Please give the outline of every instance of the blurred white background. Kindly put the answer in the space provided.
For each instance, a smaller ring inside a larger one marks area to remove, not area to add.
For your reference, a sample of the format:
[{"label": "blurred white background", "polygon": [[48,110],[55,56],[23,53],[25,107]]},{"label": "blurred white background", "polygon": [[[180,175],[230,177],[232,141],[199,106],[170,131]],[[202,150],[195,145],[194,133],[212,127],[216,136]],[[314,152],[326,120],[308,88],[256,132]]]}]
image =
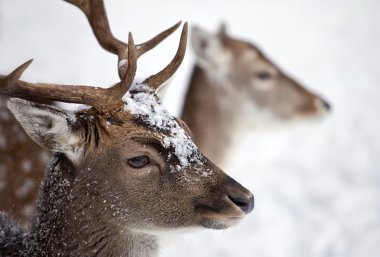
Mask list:
[{"label": "blurred white background", "polygon": [[[256,198],[256,208],[239,226],[225,231],[205,231],[187,235],[178,235],[169,246],[163,247],[161,256],[188,257],[192,256],[289,257],[376,257],[380,256],[380,65],[380,1],[374,0],[267,0],[201,1],[107,0],[106,5],[112,29],[117,37],[127,40],[127,33],[132,30],[136,42],[142,42],[180,20],[186,20],[210,30],[216,30],[220,22],[226,22],[230,33],[234,36],[247,39],[258,44],[280,67],[311,89],[319,93],[333,104],[333,113],[319,123],[299,125],[279,131],[255,132],[236,150],[235,163],[228,172],[253,192]],[[5,74],[30,58],[36,59],[22,78],[30,81],[109,86],[117,81],[116,57],[106,52],[99,47],[83,14],[74,7],[60,0],[0,0],[0,74]],[[175,53],[179,37],[177,33],[139,61],[138,75],[143,78],[159,70],[166,65]],[[173,114],[178,115],[194,59],[190,48],[183,64],[173,79],[165,103]]]}]

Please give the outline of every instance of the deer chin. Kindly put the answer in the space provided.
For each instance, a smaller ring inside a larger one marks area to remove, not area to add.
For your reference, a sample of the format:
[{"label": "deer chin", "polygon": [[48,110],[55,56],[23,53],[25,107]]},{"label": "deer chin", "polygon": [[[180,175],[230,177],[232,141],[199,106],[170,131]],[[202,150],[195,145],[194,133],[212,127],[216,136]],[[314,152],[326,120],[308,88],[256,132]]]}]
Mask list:
[{"label": "deer chin", "polygon": [[234,226],[240,223],[240,221],[244,218],[246,214],[242,211],[234,208],[232,209],[218,212],[210,210],[203,211],[200,215],[199,218],[198,224],[205,228],[210,229],[220,230],[230,228],[228,227]]},{"label": "deer chin", "polygon": [[292,128],[313,125],[318,124],[328,118],[329,114],[331,114],[327,111],[322,109],[315,112],[301,115],[296,115],[292,117],[285,120],[279,121],[278,122],[273,124],[273,125],[270,129],[275,130],[279,130],[285,128]]},{"label": "deer chin", "polygon": [[145,229],[138,229],[134,230],[135,232],[147,234],[158,237],[158,238],[163,239],[170,239],[171,237],[191,233],[202,231],[202,227],[198,226],[190,226],[188,227],[169,228],[165,228]]},{"label": "deer chin", "polygon": [[213,214],[211,215],[205,215],[201,221],[201,226],[205,227],[203,228],[218,230],[226,229],[230,227],[238,225],[244,217],[245,215],[236,216],[232,216],[218,215]]}]

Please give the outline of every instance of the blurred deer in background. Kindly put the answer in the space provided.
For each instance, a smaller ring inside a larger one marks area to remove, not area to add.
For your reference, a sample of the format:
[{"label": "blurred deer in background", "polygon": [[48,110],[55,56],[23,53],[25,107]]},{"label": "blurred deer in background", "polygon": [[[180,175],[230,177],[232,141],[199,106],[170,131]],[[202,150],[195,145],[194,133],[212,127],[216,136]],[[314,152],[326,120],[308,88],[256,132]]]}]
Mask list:
[{"label": "blurred deer in background", "polygon": [[50,155],[48,151],[42,148],[30,139],[5,105],[9,98],[0,94],[0,210],[8,211],[13,216],[19,218],[24,225],[35,211],[35,201],[37,197],[37,193],[43,176],[43,172],[46,168]]},{"label": "blurred deer in background", "polygon": [[213,161],[222,166],[228,161],[228,150],[232,149],[244,131],[257,128],[290,123],[297,120],[305,120],[320,117],[329,111],[330,107],[326,101],[308,90],[284,73],[260,51],[257,47],[250,43],[230,37],[226,32],[223,24],[218,33],[214,34],[205,31],[198,27],[193,27],[191,42],[197,59],[194,67],[185,101],[181,118],[187,123],[193,133],[194,139],[204,153]]},{"label": "blurred deer in background", "polygon": [[[8,106],[29,136],[41,146],[55,153],[51,166],[47,170],[38,203],[38,211],[30,230],[25,231],[13,223],[7,215],[0,213],[0,256],[144,256],[157,256],[159,233],[191,227],[223,229],[235,224],[253,209],[253,195],[217,167],[202,154],[192,140],[185,124],[168,113],[154,92],[175,73],[182,61],[186,50],[187,23],[183,28],[177,53],[171,62],[160,72],[147,78],[141,83],[133,83],[137,67],[137,59],[156,45],[177,28],[179,24],[161,33],[148,42],[135,46],[130,33],[127,45],[115,38],[111,33],[102,0],[70,1],[85,13],[101,46],[118,56],[120,82],[107,89],[96,87],[47,84],[32,84],[18,79],[32,61],[27,62],[8,75],[0,78],[0,92],[11,97]],[[39,101],[55,101],[84,104],[91,107],[72,113],[39,103]]]}]

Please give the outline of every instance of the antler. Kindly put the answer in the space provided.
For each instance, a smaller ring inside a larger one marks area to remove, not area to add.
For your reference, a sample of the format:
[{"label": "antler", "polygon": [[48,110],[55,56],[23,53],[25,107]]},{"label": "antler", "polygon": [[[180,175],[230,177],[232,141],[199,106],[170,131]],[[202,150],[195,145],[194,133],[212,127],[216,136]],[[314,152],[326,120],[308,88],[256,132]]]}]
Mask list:
[{"label": "antler", "polygon": [[[112,53],[118,55],[118,68],[120,78],[122,79],[128,63],[126,62],[127,58],[127,44],[115,38],[111,31],[108,20],[104,5],[103,0],[64,0],[78,7],[86,16],[99,43],[104,49]],[[160,33],[151,39],[141,44],[136,45],[136,53],[137,59],[142,55],[153,48],[161,42],[176,30],[182,22],[179,22],[174,25],[166,30]]]},{"label": "antler", "polygon": [[[124,104],[122,100],[123,95],[128,91],[134,79],[137,67],[137,58],[151,49],[174,31],[178,27],[180,23],[178,23],[146,42],[135,47],[131,32],[128,36],[128,44],[116,39],[112,34],[109,27],[104,7],[103,0],[65,0],[78,6],[86,15],[99,42],[104,49],[117,54],[120,60],[126,60],[124,64],[119,67],[120,82],[108,89],[88,86],[60,85],[54,84],[40,83],[34,84],[19,80],[20,77],[33,60],[30,60],[23,64],[7,76],[0,76],[0,93],[33,101],[55,101],[84,104],[92,106],[100,113],[107,113],[120,108]],[[179,46],[176,54],[171,62],[161,71],[145,80],[144,83],[155,89],[173,75],[180,65],[184,57],[186,47],[188,28],[188,24],[184,23]]]},{"label": "antler", "polygon": [[31,64],[32,60],[30,60],[20,66],[10,74],[7,76],[0,78],[0,93],[8,95],[12,97],[17,97],[34,101],[45,100],[84,104],[90,105],[100,112],[109,112],[123,105],[122,98],[123,96],[128,90],[133,81],[136,71],[137,66],[136,64],[137,60],[135,50],[132,34],[129,32],[128,45],[128,67],[122,80],[112,87],[107,89],[95,87],[87,86],[62,85],[42,83],[34,84],[19,80],[19,78],[29,65]]},{"label": "antler", "polygon": [[175,56],[174,57],[170,63],[161,71],[156,74],[149,77],[143,81],[143,84],[147,84],[148,85],[154,89],[156,89],[162,84],[166,81],[174,74],[181,64],[183,60],[185,54],[187,42],[188,28],[188,24],[189,23],[185,22],[181,35],[179,46]]}]

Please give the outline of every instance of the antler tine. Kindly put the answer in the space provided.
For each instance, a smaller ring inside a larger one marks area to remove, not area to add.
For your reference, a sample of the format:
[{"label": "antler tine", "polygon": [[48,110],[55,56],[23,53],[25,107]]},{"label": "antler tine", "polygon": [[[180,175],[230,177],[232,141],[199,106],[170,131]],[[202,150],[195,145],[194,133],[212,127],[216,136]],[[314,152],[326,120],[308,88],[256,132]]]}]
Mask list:
[{"label": "antler tine", "polygon": [[156,74],[149,77],[143,81],[143,84],[147,84],[148,85],[154,89],[156,89],[162,84],[166,81],[174,74],[181,64],[183,60],[185,54],[187,41],[188,29],[188,23],[186,22],[183,27],[183,29],[181,35],[179,46],[177,50],[176,54],[170,63],[161,71]]},{"label": "antler tine", "polygon": [[[117,55],[118,55],[119,67],[119,77],[123,80],[127,64],[129,63],[120,61],[127,60],[128,55],[127,52],[128,45],[114,37],[111,31],[108,20],[103,0],[64,0],[78,7],[85,14],[100,45],[106,50]],[[143,54],[150,50],[156,46],[176,30],[179,26],[181,22],[178,23],[166,30],[157,35],[151,39],[141,44],[136,45],[136,53],[137,59]]]},{"label": "antler tine", "polygon": [[128,90],[133,82],[136,73],[137,67],[137,53],[133,38],[132,33],[128,33],[128,64],[127,69],[121,82],[120,82],[108,90],[112,91],[111,95],[113,95],[119,99],[121,99]]},{"label": "antler tine", "polygon": [[167,29],[163,31],[151,39],[143,43],[136,45],[137,53],[137,58],[139,57],[156,46],[166,38],[170,35],[179,27],[182,22],[181,20],[174,25]]},{"label": "antler tine", "polygon": [[[138,59],[139,57],[155,47],[156,46],[175,31],[179,26],[182,22],[180,20],[179,22],[155,36],[151,39],[143,43],[139,44],[136,45],[136,58]],[[129,63],[119,57],[119,66],[118,68],[119,76],[122,80],[126,71],[128,64]]]}]

